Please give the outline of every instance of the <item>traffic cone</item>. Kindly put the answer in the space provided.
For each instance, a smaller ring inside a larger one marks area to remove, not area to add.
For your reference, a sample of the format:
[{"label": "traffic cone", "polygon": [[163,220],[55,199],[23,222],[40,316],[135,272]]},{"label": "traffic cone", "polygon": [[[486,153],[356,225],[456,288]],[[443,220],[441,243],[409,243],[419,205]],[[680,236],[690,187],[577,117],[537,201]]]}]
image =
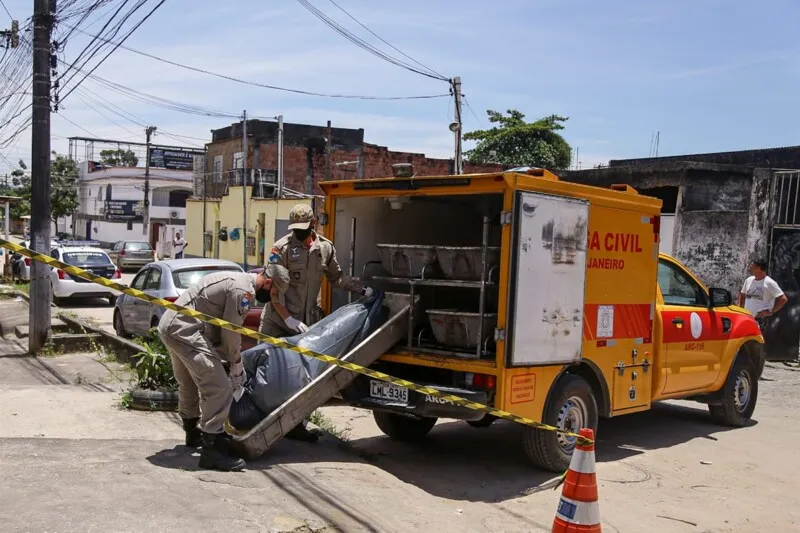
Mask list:
[{"label": "traffic cone", "polygon": [[[590,533],[601,533],[595,462],[595,443],[583,444],[579,440],[572,456],[570,465],[564,480],[562,492],[551,532],[556,533],[571,533],[575,532]],[[594,430],[584,428],[579,431],[580,436],[594,440]]]}]

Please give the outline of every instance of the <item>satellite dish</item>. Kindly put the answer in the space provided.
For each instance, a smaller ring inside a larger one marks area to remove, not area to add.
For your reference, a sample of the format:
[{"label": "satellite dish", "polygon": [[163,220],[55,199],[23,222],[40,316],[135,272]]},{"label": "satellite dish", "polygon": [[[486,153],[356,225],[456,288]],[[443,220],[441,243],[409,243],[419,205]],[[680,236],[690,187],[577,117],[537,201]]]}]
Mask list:
[{"label": "satellite dish", "polygon": [[449,129],[451,132],[455,132],[459,130],[460,130],[460,126],[458,122],[454,122],[449,125]]}]

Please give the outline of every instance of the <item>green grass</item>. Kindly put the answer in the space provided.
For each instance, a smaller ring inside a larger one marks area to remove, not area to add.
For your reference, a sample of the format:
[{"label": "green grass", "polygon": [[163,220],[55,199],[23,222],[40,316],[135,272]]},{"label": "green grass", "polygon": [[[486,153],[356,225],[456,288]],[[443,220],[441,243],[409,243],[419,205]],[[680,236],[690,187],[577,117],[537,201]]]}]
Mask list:
[{"label": "green grass", "polygon": [[308,421],[317,426],[324,431],[337,438],[345,442],[348,442],[352,428],[348,427],[342,428],[338,427],[334,422],[319,410],[316,410],[309,416]]}]

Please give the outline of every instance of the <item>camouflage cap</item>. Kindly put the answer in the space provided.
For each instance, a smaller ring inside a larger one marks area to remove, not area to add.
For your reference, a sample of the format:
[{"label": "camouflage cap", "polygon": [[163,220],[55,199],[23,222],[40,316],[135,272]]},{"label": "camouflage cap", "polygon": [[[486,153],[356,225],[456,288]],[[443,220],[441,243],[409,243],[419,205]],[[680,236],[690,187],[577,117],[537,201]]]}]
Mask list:
[{"label": "camouflage cap", "polygon": [[284,293],[289,286],[290,282],[289,270],[280,265],[274,263],[270,263],[265,266],[265,273],[272,281],[272,286],[280,293]]},{"label": "camouflage cap", "polygon": [[292,230],[295,229],[307,229],[310,227],[311,223],[315,216],[312,207],[306,204],[296,204],[291,210],[289,214],[289,224],[288,229]]}]

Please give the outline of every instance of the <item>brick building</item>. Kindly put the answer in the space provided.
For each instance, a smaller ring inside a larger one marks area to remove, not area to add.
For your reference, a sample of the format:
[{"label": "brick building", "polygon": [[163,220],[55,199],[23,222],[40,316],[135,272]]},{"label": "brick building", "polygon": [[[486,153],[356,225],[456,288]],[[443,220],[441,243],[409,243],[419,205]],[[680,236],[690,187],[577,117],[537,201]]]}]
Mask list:
[{"label": "brick building", "polygon": [[[364,142],[364,130],[285,123],[284,128],[284,187],[305,194],[322,194],[317,185],[320,181],[391,176],[391,164],[412,162],[418,175],[446,175],[452,173],[453,159],[426,158],[424,154],[391,151],[387,148]],[[212,130],[212,142],[207,144],[206,175],[206,189],[208,197],[221,197],[228,186],[241,185],[241,169],[243,161],[242,123],[238,122],[224,128]],[[253,169],[256,182],[274,183],[278,165],[278,125],[274,121],[248,120],[247,124],[248,150],[247,169]],[[499,165],[473,165],[465,162],[464,173],[499,171],[504,168]],[[266,187],[270,194],[273,188]]]}]

